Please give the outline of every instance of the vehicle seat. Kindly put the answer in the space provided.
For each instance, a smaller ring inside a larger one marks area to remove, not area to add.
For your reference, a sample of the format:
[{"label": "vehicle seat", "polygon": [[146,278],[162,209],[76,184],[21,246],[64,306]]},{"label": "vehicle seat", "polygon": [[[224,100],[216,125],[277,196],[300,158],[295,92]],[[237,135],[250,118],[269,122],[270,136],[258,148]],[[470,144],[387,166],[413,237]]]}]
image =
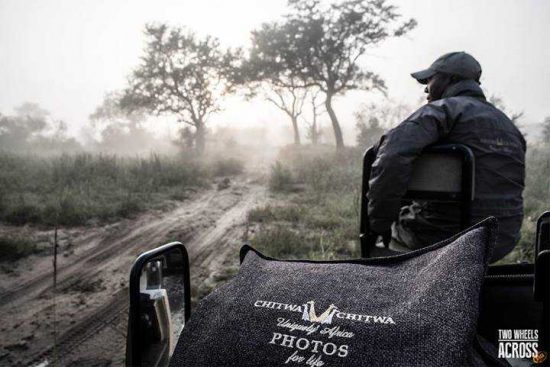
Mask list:
[{"label": "vehicle seat", "polygon": [[[471,224],[471,205],[474,198],[475,162],[473,153],[467,146],[460,144],[433,145],[425,149],[419,157],[414,161],[412,174],[407,191],[403,199],[404,203],[415,200],[457,202],[460,206],[461,212],[460,224],[462,229],[468,228]],[[398,252],[387,247],[376,247],[376,236],[369,230],[368,207],[368,200],[367,196],[369,189],[370,172],[377,154],[373,147],[365,152],[363,162],[363,172],[361,202],[360,229],[361,257],[387,256]]]}]

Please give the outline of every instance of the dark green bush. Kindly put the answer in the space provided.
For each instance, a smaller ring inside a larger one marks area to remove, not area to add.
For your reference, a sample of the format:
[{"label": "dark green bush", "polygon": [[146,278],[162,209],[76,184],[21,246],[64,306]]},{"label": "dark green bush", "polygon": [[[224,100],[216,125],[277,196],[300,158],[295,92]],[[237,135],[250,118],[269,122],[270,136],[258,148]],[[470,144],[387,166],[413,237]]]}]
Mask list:
[{"label": "dark green bush", "polygon": [[545,144],[533,145],[528,147],[526,162],[526,180],[525,189],[523,194],[524,200],[524,218],[521,233],[521,238],[519,243],[513,252],[505,258],[508,262],[525,261],[534,262],[534,247],[536,227],[536,222],[539,216],[546,211],[550,211],[550,142]]},{"label": "dark green bush", "polygon": [[224,158],[226,159],[221,159],[214,161],[211,165],[211,169],[213,177],[228,176],[232,176],[240,174],[244,172],[244,166],[242,161],[232,158]]},{"label": "dark green bush", "polygon": [[143,207],[138,199],[134,197],[129,197],[128,199],[119,204],[117,211],[118,216],[126,218],[131,217],[140,212],[143,211]]},{"label": "dark green bush", "polygon": [[272,191],[277,192],[281,192],[292,191],[293,179],[291,171],[280,162],[278,160],[271,168],[271,173],[269,179],[269,187]]},{"label": "dark green bush", "polygon": [[36,223],[41,221],[42,217],[39,208],[34,205],[30,204],[20,204],[22,205],[12,207],[8,209],[4,215],[4,221],[10,224],[17,225],[23,225],[27,223]]},{"label": "dark green bush", "polygon": [[0,262],[10,261],[14,261],[27,256],[37,251],[37,246],[30,241],[22,237],[0,237]]}]

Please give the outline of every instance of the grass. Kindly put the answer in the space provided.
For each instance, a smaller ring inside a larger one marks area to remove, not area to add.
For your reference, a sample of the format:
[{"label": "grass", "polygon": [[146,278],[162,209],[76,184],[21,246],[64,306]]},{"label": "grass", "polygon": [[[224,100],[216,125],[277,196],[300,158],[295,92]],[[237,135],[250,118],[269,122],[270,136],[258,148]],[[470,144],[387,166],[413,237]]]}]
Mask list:
[{"label": "grass", "polygon": [[303,231],[295,230],[292,229],[283,224],[277,224],[262,231],[251,239],[251,245],[257,249],[275,257],[289,259],[302,258],[307,257],[314,248],[316,240],[313,236],[307,237],[306,236]]},{"label": "grass", "polygon": [[215,177],[227,176],[231,176],[240,174],[244,172],[244,167],[243,162],[234,158],[218,158],[209,164],[211,174]]},{"label": "grass", "polygon": [[292,259],[305,258],[325,260],[359,255],[356,248],[357,226],[357,220],[356,215],[348,210],[346,203],[332,195],[328,196],[325,200],[319,201],[309,193],[302,195],[295,194],[291,197],[287,206],[261,207],[250,212],[249,221],[258,223],[259,229],[256,235],[251,238],[251,245],[266,254],[277,258]]},{"label": "grass", "polygon": [[106,222],[131,217],[145,210],[162,207],[170,200],[181,200],[187,197],[185,193],[188,188],[205,186],[212,177],[238,174],[243,171],[242,163],[234,159],[224,159],[199,162],[198,160],[164,156],[153,154],[146,158],[126,158],[113,155],[91,154],[64,155],[46,158],[0,153],[0,221],[14,225],[36,224],[46,226],[60,225],[65,226],[77,226],[97,222]]},{"label": "grass", "polygon": [[248,220],[252,222],[267,222],[275,220],[281,221],[294,222],[301,220],[306,214],[304,207],[297,205],[293,205],[291,204],[287,206],[274,206],[268,205],[255,208],[249,211],[248,216]]},{"label": "grass", "polygon": [[290,170],[286,167],[281,164],[278,160],[271,168],[271,173],[269,179],[269,187],[271,191],[278,192],[288,192],[292,190],[294,179]]},{"label": "grass", "polygon": [[539,216],[546,211],[550,211],[550,142],[545,145],[535,145],[529,146],[527,151],[526,186],[523,194],[524,200],[524,218],[521,231],[521,238],[514,251],[505,258],[508,262],[528,261],[534,262],[534,245],[536,230],[536,222]]},{"label": "grass", "polygon": [[[268,255],[279,258],[333,259],[359,256],[358,236],[359,222],[361,167],[362,151],[350,147],[340,154],[335,154],[331,148],[289,147],[281,151],[278,162],[271,169],[270,188],[278,204],[259,207],[249,212],[248,220],[258,225],[258,230],[251,240],[252,245]],[[526,173],[526,187],[524,193],[524,210],[525,216],[521,232],[521,240],[513,251],[500,262],[509,263],[526,261],[533,262],[533,250],[536,220],[546,210],[550,210],[550,144],[546,145],[530,146],[528,150]],[[290,187],[297,184],[302,184],[304,188],[303,192],[291,192]]]},{"label": "grass", "polygon": [[193,284],[190,286],[192,287],[191,292],[192,296],[191,298],[191,302],[193,309],[197,305],[199,301],[210,293],[216,288],[223,284],[232,278],[237,274],[238,270],[238,266],[222,266],[218,272],[214,272],[199,285]]},{"label": "grass", "polygon": [[[358,184],[360,176],[360,165],[357,158],[361,156],[360,152],[354,149],[350,149],[339,155],[335,154],[332,147],[312,149],[307,147],[288,147],[280,152],[280,160],[271,169],[270,188],[274,195],[276,204],[262,206],[252,209],[248,215],[248,220],[260,227],[250,241],[252,246],[270,256],[288,259],[304,258],[317,259],[331,259],[358,256],[357,238],[358,234]],[[291,188],[296,185],[301,185],[304,189],[298,192]]]}]

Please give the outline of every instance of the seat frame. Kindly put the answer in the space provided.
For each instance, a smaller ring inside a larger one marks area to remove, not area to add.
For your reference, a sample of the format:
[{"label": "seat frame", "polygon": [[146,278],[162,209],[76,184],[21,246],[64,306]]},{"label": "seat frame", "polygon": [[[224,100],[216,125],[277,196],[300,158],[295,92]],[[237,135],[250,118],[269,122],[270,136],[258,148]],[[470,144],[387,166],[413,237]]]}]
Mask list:
[{"label": "seat frame", "polygon": [[[493,343],[498,344],[497,329],[539,329],[538,350],[550,353],[550,210],[538,217],[534,249],[534,263],[495,265],[489,266],[482,287],[480,299],[480,312],[477,332]],[[458,144],[429,146],[422,153],[457,154],[462,158],[461,192],[407,191],[403,200],[415,200],[454,201],[460,203],[461,213],[460,223],[463,230],[472,225],[472,202],[475,196],[475,160],[472,151],[466,146]],[[360,225],[361,257],[368,257],[376,245],[377,235],[370,230],[368,212],[368,199],[369,183],[372,166],[376,158],[376,151],[372,147],[364,153],[361,198]],[[543,365],[549,365],[550,359]]]},{"label": "seat frame", "polygon": [[[475,193],[475,160],[474,155],[470,148],[461,144],[443,144],[430,146],[423,150],[422,154],[438,154],[450,156],[458,156],[461,160],[461,176],[460,191],[432,191],[408,190],[402,200],[422,200],[456,202],[459,204],[461,213],[460,222],[461,229],[467,229],[472,223],[472,203]],[[376,151],[373,146],[365,152],[363,158],[362,186],[361,195],[360,224],[360,233],[361,257],[369,257],[372,249],[376,245],[377,236],[370,229],[368,213],[368,202],[369,182],[371,174],[372,166],[376,158]]]}]

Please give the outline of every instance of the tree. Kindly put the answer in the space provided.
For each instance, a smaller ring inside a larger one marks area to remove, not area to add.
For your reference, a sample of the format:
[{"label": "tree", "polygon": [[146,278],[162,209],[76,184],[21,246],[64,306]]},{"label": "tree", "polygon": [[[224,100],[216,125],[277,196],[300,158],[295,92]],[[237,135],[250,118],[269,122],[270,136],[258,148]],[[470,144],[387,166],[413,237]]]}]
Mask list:
[{"label": "tree", "polygon": [[314,91],[316,92],[311,92],[309,101],[311,106],[311,123],[308,123],[307,128],[307,136],[311,141],[312,145],[317,145],[321,136],[321,131],[319,126],[317,122],[318,118],[321,114],[320,107],[321,107],[318,101],[319,94],[319,90]]},{"label": "tree", "polygon": [[140,109],[135,106],[131,109],[125,110],[121,105],[121,101],[124,96],[123,92],[116,91],[105,94],[104,98],[100,105],[96,107],[93,113],[88,116],[94,127],[102,128],[98,126],[105,123],[110,124],[114,123],[121,124],[127,124],[131,122],[138,124],[141,124],[145,119],[144,110]]},{"label": "tree", "polygon": [[46,120],[50,115],[49,111],[46,110],[36,103],[30,102],[26,102],[14,108],[17,117],[27,119],[33,127],[33,129],[42,129],[47,125]]},{"label": "tree", "polygon": [[268,72],[273,73],[282,73],[288,77],[297,77],[304,87],[316,86],[325,94],[325,106],[331,120],[338,150],[345,146],[339,122],[333,107],[333,101],[335,97],[353,89],[385,91],[384,81],[376,74],[360,67],[359,61],[369,48],[377,45],[389,37],[400,37],[415,27],[416,21],[412,19],[402,22],[397,22],[400,17],[395,6],[387,4],[385,0],[346,0],[326,6],[319,0],[290,0],[291,12],[279,26],[281,35],[273,40],[271,48],[266,50],[269,54],[269,59],[275,61]]},{"label": "tree", "polygon": [[179,131],[180,139],[180,143],[181,147],[185,150],[189,150],[193,149],[194,145],[194,136],[190,128],[190,127],[187,126],[185,127]]},{"label": "tree", "polygon": [[12,116],[4,116],[0,115],[0,148],[6,150],[19,152],[52,153],[79,151],[82,147],[75,139],[67,135],[67,126],[65,122],[52,118],[49,112],[35,103],[26,102],[14,109],[16,114]]},{"label": "tree", "polygon": [[291,86],[284,88],[273,86],[269,91],[268,87],[264,88],[265,98],[288,116],[292,125],[294,136],[294,145],[301,145],[301,140],[298,122],[298,120],[303,111],[303,107],[307,96],[307,90],[301,87]]},{"label": "tree", "polygon": [[294,145],[300,145],[301,141],[298,123],[298,119],[302,113],[303,106],[308,92],[304,88],[296,87],[281,88],[279,87],[273,87],[272,92],[273,96],[269,95],[265,98],[281,110],[287,114],[291,121],[294,134]]},{"label": "tree", "polygon": [[356,125],[358,132],[356,139],[358,146],[364,149],[372,146],[378,142],[381,137],[386,131],[400,122],[412,111],[411,107],[403,104],[391,102],[382,104],[363,104],[359,110],[355,113]]},{"label": "tree", "polygon": [[264,95],[266,99],[287,115],[291,122],[294,134],[294,144],[300,145],[301,141],[298,120],[302,112],[307,95],[307,89],[301,86],[301,81],[296,77],[288,74],[289,66],[282,64],[280,59],[270,51],[283,40],[279,39],[285,35],[281,27],[275,23],[266,23],[258,30],[252,31],[252,45],[247,58],[242,61],[239,71],[233,74],[239,78],[233,81],[239,85],[244,85],[248,88],[247,98],[251,98],[257,95],[259,91]]},{"label": "tree", "polygon": [[47,129],[48,124],[49,112],[43,109],[35,103],[26,102],[14,109],[16,113],[14,116],[0,116],[0,146],[4,149],[12,151],[16,151],[30,149],[29,144],[34,138]]},{"label": "tree", "polygon": [[145,35],[148,39],[141,65],[134,71],[129,80],[129,84],[121,101],[121,106],[126,109],[142,108],[157,115],[169,114],[177,117],[178,122],[184,123],[195,128],[195,149],[199,154],[204,151],[205,143],[206,124],[210,115],[220,110],[220,98],[227,90],[228,85],[224,77],[230,66],[232,58],[229,53],[222,53],[218,41],[214,38],[208,36],[201,39],[181,28],[170,28],[165,25],[146,25]]},{"label": "tree", "polygon": [[509,111],[502,98],[496,95],[493,95],[489,97],[488,101],[507,115],[514,124],[516,127],[520,128],[521,124],[520,120],[522,119],[524,115],[523,111],[518,112],[516,111]]},{"label": "tree", "polygon": [[106,94],[102,102],[89,117],[90,123],[94,133],[93,144],[98,150],[117,153],[143,153],[151,150],[156,147],[155,140],[144,126],[146,118],[144,111],[136,108],[129,110],[121,108],[121,102],[122,94],[119,92],[111,92]]},{"label": "tree", "polygon": [[379,120],[374,116],[369,118],[367,122],[361,121],[356,123],[356,128],[358,129],[358,133],[356,138],[358,147],[370,147],[377,143],[386,130],[381,125]]},{"label": "tree", "polygon": [[542,124],[542,139],[543,143],[550,145],[550,116],[549,116],[547,117],[546,117]]}]

